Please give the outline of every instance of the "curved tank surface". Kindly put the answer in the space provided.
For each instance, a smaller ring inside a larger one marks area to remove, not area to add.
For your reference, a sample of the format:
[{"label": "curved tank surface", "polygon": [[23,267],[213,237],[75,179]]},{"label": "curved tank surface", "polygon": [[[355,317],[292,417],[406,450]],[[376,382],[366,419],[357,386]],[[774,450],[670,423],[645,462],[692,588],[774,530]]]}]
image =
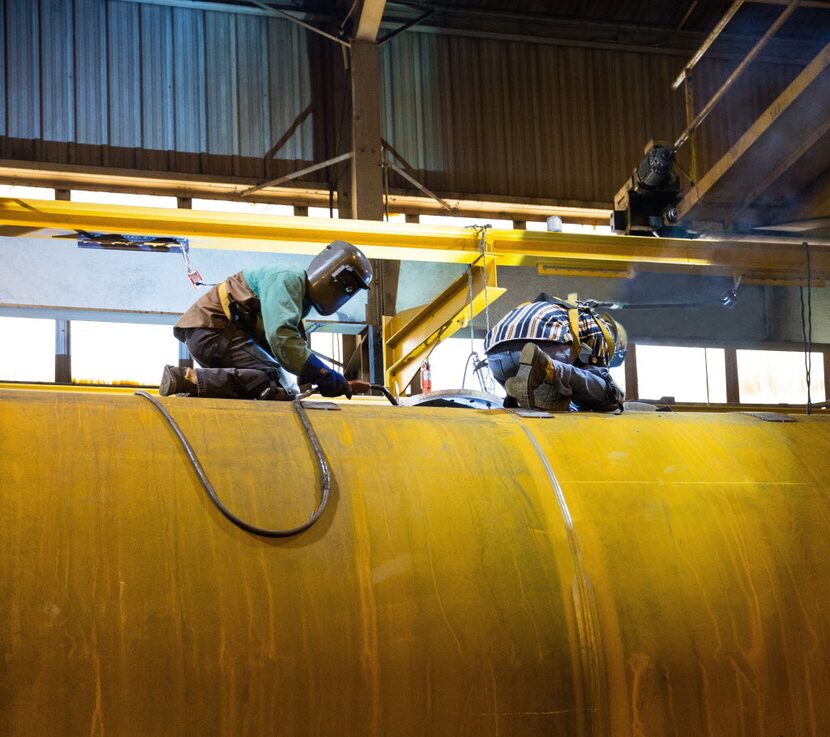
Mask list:
[{"label": "curved tank surface", "polygon": [[[3,737],[70,735],[360,736],[785,737],[830,735],[830,419],[815,416],[774,423],[747,414],[643,414],[525,417],[506,411],[377,406],[344,402],[335,410],[307,410],[332,467],[332,500],[315,527],[294,539],[264,540],[236,528],[210,503],[169,426],[147,400],[128,395],[8,390],[0,392],[0,727]],[[318,469],[298,418],[289,404],[173,398],[162,400],[190,439],[214,484],[232,511],[255,524],[286,528],[304,521],[318,501]]]}]

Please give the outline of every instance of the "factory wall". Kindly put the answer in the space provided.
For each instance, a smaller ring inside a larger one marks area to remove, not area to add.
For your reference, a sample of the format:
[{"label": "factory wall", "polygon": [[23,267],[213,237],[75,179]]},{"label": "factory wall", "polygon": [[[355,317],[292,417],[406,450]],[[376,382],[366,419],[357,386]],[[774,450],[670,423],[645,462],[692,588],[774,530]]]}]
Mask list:
[{"label": "factory wall", "polygon": [[[219,179],[240,176],[262,182],[343,152],[349,148],[340,111],[345,98],[342,57],[335,45],[285,20],[256,15],[165,7],[106,0],[5,0],[0,6],[0,51],[6,58],[5,74],[0,76],[0,158],[207,175]],[[687,58],[647,47],[638,52],[453,36],[416,30],[400,34],[381,48],[383,135],[431,190],[459,195],[486,195],[607,206],[637,162],[648,138],[673,139],[686,125],[682,92],[671,92],[670,83]],[[798,71],[798,64],[757,63],[700,130],[701,165],[711,165]],[[715,58],[703,62],[695,76],[698,107],[727,76],[736,60]],[[336,173],[309,174],[315,184],[327,184]],[[391,187],[409,186],[392,176]]]},{"label": "factory wall", "polygon": [[[96,0],[4,0],[0,17],[0,46],[6,49],[6,72],[0,79],[0,157],[56,163],[207,174],[217,176],[275,177],[292,170],[295,163],[325,159],[334,145],[329,72],[334,68],[330,45],[292,23],[258,16]],[[268,154],[288,131],[292,131],[274,156]]]},{"label": "factory wall", "polygon": [[[95,320],[95,311],[127,314],[109,316],[127,320],[172,322],[200,294],[190,286],[181,254],[173,253],[124,252],[78,248],[73,240],[36,238],[0,238],[0,262],[3,266],[0,284],[0,307],[33,308],[47,312],[85,310]],[[634,341],[714,343],[779,341],[801,343],[799,289],[750,286],[741,287],[737,305],[729,310],[716,306],[675,310],[629,310],[621,317]],[[519,302],[530,300],[543,291],[563,297],[575,292],[582,298],[636,302],[715,301],[732,285],[731,279],[663,274],[639,274],[633,279],[612,279],[541,276],[531,267],[504,267],[499,270],[499,284],[509,291],[488,309],[491,325]],[[402,262],[397,304],[398,312],[430,301],[465,270],[461,265],[418,262]],[[207,282],[214,282],[240,270],[277,262],[304,269],[310,257],[255,252],[199,250],[190,255]],[[830,308],[830,288],[813,289],[813,341],[830,343],[830,325],[824,317]],[[339,312],[336,319],[346,322],[364,322],[366,297],[360,294]],[[477,330],[484,331],[488,319],[482,312],[474,323]],[[83,311],[71,315],[83,318]]]},{"label": "factory wall", "polygon": [[[0,263],[3,269],[0,284],[0,305],[43,308],[47,311],[64,310],[88,310],[115,313],[144,313],[137,315],[123,315],[128,320],[173,322],[201,293],[190,286],[182,256],[178,253],[124,252],[118,251],[78,248],[74,240],[35,238],[0,238]],[[191,251],[192,262],[207,282],[217,282],[240,270],[278,263],[291,268],[305,268],[310,260],[308,256],[220,250]],[[355,297],[337,313],[336,319],[351,322],[365,322],[366,295],[362,294]]]}]

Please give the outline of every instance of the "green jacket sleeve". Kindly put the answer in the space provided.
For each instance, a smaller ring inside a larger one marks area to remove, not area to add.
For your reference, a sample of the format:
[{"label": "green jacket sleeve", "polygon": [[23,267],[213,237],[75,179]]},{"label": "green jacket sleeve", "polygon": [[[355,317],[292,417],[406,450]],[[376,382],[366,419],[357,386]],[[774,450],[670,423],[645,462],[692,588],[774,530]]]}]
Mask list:
[{"label": "green jacket sleeve", "polygon": [[303,272],[293,272],[281,271],[264,275],[259,284],[259,295],[264,332],[275,356],[285,369],[296,374],[300,372],[311,354],[300,334],[298,327],[303,316],[303,302],[305,295],[305,277]]}]

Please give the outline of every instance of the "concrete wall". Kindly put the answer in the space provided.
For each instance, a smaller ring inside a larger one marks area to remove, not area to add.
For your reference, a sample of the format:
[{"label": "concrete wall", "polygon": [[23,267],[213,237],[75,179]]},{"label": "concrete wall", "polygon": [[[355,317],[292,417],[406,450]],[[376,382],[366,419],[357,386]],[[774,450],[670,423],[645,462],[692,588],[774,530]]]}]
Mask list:
[{"label": "concrete wall", "polygon": [[[0,238],[0,305],[23,307],[41,307],[53,310],[91,309],[112,312],[129,312],[150,313],[147,321],[171,322],[193,302],[203,290],[194,290],[186,276],[185,264],[180,253],[131,252],[78,248],[74,240],[34,238]],[[207,282],[217,282],[240,270],[277,263],[294,268],[305,268],[311,257],[296,255],[281,255],[251,252],[197,250],[191,253],[191,261]],[[352,322],[364,322],[366,298],[364,293],[355,297],[336,315],[325,319]],[[72,314],[74,320],[83,315]]]},{"label": "concrete wall", "polygon": [[[24,314],[19,308],[36,308],[43,315],[60,311],[73,319],[102,319],[85,310],[106,311],[108,319],[173,322],[201,293],[190,286],[181,254],[172,253],[125,252],[78,248],[72,239],[0,238],[0,307],[4,314]],[[737,305],[731,309],[715,306],[674,309],[626,310],[618,314],[633,340],[642,342],[741,343],[783,342],[802,343],[799,289],[741,286]],[[506,267],[499,270],[499,284],[509,291],[490,308],[490,324],[497,322],[510,308],[543,292],[565,297],[574,291],[582,298],[639,302],[715,302],[732,284],[730,279],[669,274],[640,274],[631,279],[569,278],[538,275],[534,268]],[[418,262],[402,262],[397,304],[398,311],[429,302],[465,270],[464,266]],[[208,282],[218,281],[239,270],[275,263],[304,269],[310,257],[243,252],[198,250],[191,254],[194,265]],[[813,288],[813,342],[830,344],[830,288]],[[336,317],[337,321],[361,323],[365,320],[366,295],[356,296]],[[484,331],[486,319],[483,313],[476,318],[476,328]]]}]

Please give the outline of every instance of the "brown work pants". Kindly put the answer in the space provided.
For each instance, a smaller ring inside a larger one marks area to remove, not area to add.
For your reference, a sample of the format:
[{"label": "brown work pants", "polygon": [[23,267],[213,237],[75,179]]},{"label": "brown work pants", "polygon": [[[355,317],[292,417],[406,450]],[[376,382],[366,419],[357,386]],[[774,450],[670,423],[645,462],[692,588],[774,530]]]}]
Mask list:
[{"label": "brown work pants", "polygon": [[289,399],[290,397],[283,384],[282,370],[277,360],[248,334],[231,322],[224,329],[204,328],[175,328],[174,333],[178,339],[184,342],[193,357],[201,366],[196,369],[198,396],[205,397],[244,399]]}]

